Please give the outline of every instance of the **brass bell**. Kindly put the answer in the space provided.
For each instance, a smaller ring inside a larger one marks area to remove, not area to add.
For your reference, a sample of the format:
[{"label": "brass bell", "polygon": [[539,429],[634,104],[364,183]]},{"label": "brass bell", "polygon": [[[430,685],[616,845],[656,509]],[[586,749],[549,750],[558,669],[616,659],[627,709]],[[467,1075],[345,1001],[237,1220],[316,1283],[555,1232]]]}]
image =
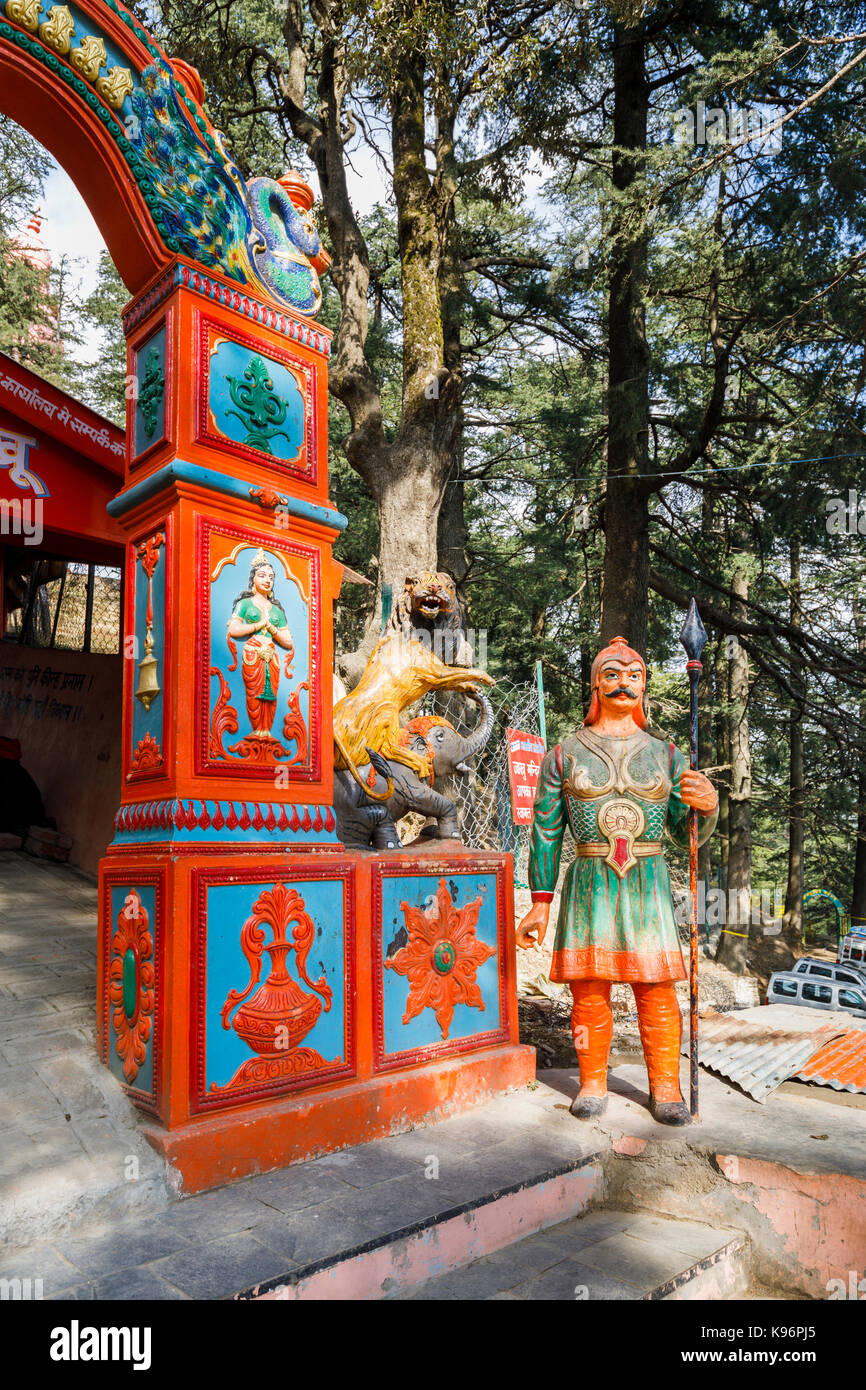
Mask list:
[{"label": "brass bell", "polygon": [[139,665],[139,678],[138,685],[134,693],[136,698],[140,700],[146,711],[160,692],[160,687],[157,680],[157,658],[152,655],[153,642],[148,635],[145,645],[145,654]]}]

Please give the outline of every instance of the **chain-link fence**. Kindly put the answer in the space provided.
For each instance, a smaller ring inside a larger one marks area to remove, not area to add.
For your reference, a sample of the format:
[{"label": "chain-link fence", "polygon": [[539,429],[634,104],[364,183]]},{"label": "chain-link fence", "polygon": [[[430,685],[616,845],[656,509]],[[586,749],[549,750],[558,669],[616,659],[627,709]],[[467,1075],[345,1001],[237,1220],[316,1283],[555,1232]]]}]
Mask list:
[{"label": "chain-link fence", "polygon": [[7,618],[5,638],[28,646],[112,655],[120,650],[121,587],[121,568],[41,556],[31,559],[25,556],[7,576]]},{"label": "chain-link fence", "polygon": [[[540,700],[538,686],[533,682],[517,683],[500,676],[494,686],[483,689],[494,709],[494,728],[484,750],[476,758],[473,773],[449,779],[441,788],[457,805],[463,841],[470,847],[511,851],[514,855],[516,883],[525,887],[531,826],[518,826],[513,819],[509,777],[506,729],[513,728],[540,735]],[[456,695],[425,702],[424,712],[444,715],[463,734],[469,734],[479,720],[478,706],[462,696]]]}]

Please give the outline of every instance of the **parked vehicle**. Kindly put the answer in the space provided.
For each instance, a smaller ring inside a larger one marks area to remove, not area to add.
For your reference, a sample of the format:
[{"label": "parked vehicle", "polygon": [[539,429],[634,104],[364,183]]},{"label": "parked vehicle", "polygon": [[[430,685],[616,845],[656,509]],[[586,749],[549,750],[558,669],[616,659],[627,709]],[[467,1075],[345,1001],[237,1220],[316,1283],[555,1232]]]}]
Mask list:
[{"label": "parked vehicle", "polygon": [[857,928],[841,936],[837,954],[838,962],[855,965],[866,970],[866,928]]},{"label": "parked vehicle", "polygon": [[779,971],[770,976],[766,1004],[795,1004],[818,1009],[846,1011],[858,1017],[866,1018],[866,981],[861,980],[856,984],[822,978],[804,972],[790,971]]},{"label": "parked vehicle", "polygon": [[813,977],[828,979],[840,983],[849,983],[860,986],[866,984],[866,964],[862,967],[852,962],[841,964],[814,958],[803,958],[796,963],[791,973],[809,975]]}]

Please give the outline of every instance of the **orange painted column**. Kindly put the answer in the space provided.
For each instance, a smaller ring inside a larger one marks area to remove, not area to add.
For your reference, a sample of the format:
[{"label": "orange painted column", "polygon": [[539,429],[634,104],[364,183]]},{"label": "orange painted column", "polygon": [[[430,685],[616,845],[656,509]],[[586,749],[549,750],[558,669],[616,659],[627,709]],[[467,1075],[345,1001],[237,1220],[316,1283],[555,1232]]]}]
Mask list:
[{"label": "orange painted column", "polygon": [[[511,856],[432,847],[409,857],[346,853],[338,841],[332,805],[332,608],[343,573],[331,550],[346,521],[329,502],[327,479],[327,331],[179,258],[132,303],[125,317],[131,382],[126,485],[109,509],[128,537],[125,652],[123,783],[114,832],[100,873],[99,1030],[104,1059],[137,1104],[155,1117],[149,1134],[191,1191],[358,1142],[476,1103],[534,1075],[534,1052],[517,1044]],[[413,932],[461,940],[477,986],[464,992],[452,953],[431,954],[435,1005],[425,1006],[408,975],[406,944]]]},{"label": "orange painted column", "polygon": [[[332,808],[332,607],[343,573],[330,551],[345,522],[327,496],[327,331],[179,258],[133,302],[126,312],[129,382],[126,485],[109,509],[128,537],[123,725],[123,781],[113,840],[101,865],[99,1029],[104,1058],[139,1103],[171,1128],[208,1109],[213,1093],[259,1085],[228,1073],[258,1056],[220,1016],[225,999],[244,990],[251,968],[267,977],[269,954],[240,940],[258,897],[274,889],[287,856],[311,878],[301,907],[264,905],[291,942],[313,899],[327,900],[327,911],[350,914],[352,866],[340,853]],[[235,970],[216,1006],[215,1063],[210,1066],[208,1028],[219,971],[208,957],[209,934],[216,924],[234,939]],[[306,1058],[307,1076],[350,1072],[352,1041],[344,1007],[326,1058]],[[266,1018],[256,1020],[271,1054],[269,1093],[280,1089],[298,1063]],[[253,885],[252,900],[243,902],[230,888],[240,873]],[[309,997],[323,1009],[333,985]],[[343,962],[344,997],[351,963]]]},{"label": "orange painted column", "polygon": [[[332,791],[332,607],[342,575],[331,550],[345,522],[327,498],[327,368],[330,334],[311,319],[321,302],[317,276],[328,264],[310,215],[313,194],[298,175],[244,180],[205,111],[202,79],[186,62],[171,58],[117,0],[80,0],[71,8],[8,0],[0,20],[0,109],[45,142],[79,187],[134,298],[125,315],[130,389],[124,487],[108,509],[127,540],[122,781],[113,839],[100,866],[98,1021],[103,1058],[135,1102],[152,1115],[151,1140],[172,1161],[186,1190],[196,1190],[436,1118],[533,1077],[534,1052],[517,1044],[511,856],[437,848],[389,858],[345,851],[337,840]],[[421,950],[425,970],[408,969]]]}]

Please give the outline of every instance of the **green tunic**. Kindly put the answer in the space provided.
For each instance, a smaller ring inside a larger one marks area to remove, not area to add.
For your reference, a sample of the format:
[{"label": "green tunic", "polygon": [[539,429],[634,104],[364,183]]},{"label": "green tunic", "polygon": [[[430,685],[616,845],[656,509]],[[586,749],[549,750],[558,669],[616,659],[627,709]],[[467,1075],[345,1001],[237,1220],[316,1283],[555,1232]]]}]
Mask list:
[{"label": "green tunic", "polygon": [[[543,758],[535,804],[529,863],[529,883],[534,901],[551,901],[556,886],[563,838],[569,828],[579,853],[567,871],[561,898],[550,976],[554,982],[589,978],[622,981],[668,981],[686,978],[667,869],[660,847],[664,832],[679,848],[688,849],[689,809],[679,796],[679,775],[689,764],[678,749],[639,730],[626,739],[599,735],[584,727]],[[717,811],[700,818],[699,840],[702,844],[716,827]]]},{"label": "green tunic", "polygon": [[[259,607],[252,598],[239,599],[234,606],[233,615],[248,623],[259,623],[262,619],[263,615]],[[287,626],[287,619],[283,610],[279,605],[271,603],[268,612],[268,620],[270,624],[279,630]]]},{"label": "green tunic", "polygon": [[[258,606],[252,598],[240,599],[234,606],[233,615],[245,623],[259,623],[263,616]],[[287,617],[279,605],[271,603],[268,610],[267,621],[279,631],[287,626]],[[265,661],[264,687],[257,697],[264,701],[275,702],[277,697],[272,684],[269,663]],[[270,642],[270,634],[264,633],[265,638]],[[255,635],[250,640],[255,640]]]}]

